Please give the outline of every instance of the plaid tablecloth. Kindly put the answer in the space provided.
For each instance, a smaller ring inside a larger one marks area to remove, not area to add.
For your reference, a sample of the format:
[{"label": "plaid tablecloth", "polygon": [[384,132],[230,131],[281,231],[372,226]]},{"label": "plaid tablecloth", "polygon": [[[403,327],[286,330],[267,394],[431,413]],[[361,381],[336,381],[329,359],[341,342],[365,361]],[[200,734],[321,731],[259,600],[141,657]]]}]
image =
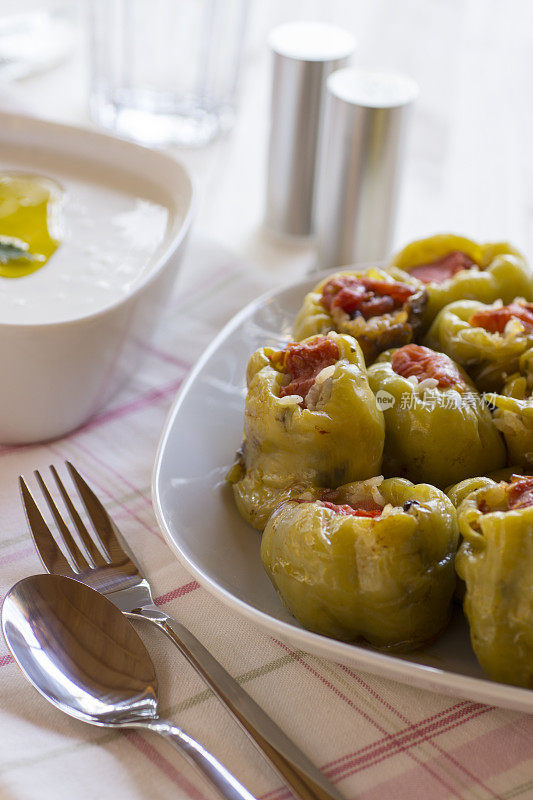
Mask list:
[{"label": "plaid tablecloth", "polygon": [[[154,344],[146,344],[146,363],[128,387],[101,413],[80,430],[62,440],[32,447],[0,449],[0,579],[2,596],[19,578],[42,570],[34,552],[18,497],[17,476],[68,458],[74,462],[94,486],[145,567],[155,589],[156,602],[184,622],[267,711],[336,784],[345,797],[372,800],[533,798],[533,717],[422,691],[348,669],[280,644],[220,604],[195,582],[169,551],[156,524],[150,500],[150,476],[155,449],[168,407],[193,361],[228,317],[274,281],[206,241],[195,241],[191,248],[173,301]],[[47,704],[24,679],[1,641],[0,646],[0,797],[6,800],[104,800],[214,797],[204,782],[166,743],[151,734],[111,732],[71,720]],[[162,696],[161,710],[213,751],[261,800],[282,800],[289,796],[269,767],[176,649],[159,634],[139,627],[156,661]]]}]

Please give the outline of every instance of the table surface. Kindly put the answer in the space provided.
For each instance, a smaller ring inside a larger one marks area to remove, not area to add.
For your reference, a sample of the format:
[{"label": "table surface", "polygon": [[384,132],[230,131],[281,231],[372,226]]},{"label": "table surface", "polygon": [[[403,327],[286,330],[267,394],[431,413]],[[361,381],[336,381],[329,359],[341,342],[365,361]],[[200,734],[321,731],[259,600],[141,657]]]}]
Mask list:
[{"label": "table surface", "polygon": [[[283,21],[305,18],[336,22],[350,29],[359,40],[356,63],[402,69],[420,82],[421,94],[413,114],[395,244],[438,231],[454,230],[479,239],[507,238],[529,254],[533,254],[533,147],[529,76],[533,69],[533,5],[521,0],[442,0],[438,2],[379,0],[273,0],[253,3],[240,88],[239,111],[234,131],[203,149],[175,151],[195,175],[201,196],[194,237],[171,304],[154,344],[146,345],[146,364],[131,383],[101,414],[78,432],[60,441],[34,447],[0,449],[0,506],[3,511],[0,551],[0,582],[3,595],[17,579],[40,570],[17,498],[16,477],[69,457],[93,483],[153,580],[158,603],[183,620],[337,785],[346,798],[373,800],[425,798],[533,798],[533,719],[524,715],[417,690],[350,670],[292,649],[262,634],[211,598],[172,557],[157,528],[150,501],[150,474],[157,440],[172,398],[194,360],[228,318],[262,290],[303,275],[315,262],[313,243],[279,241],[262,230],[270,73],[265,40],[269,28]],[[162,742],[134,732],[125,735],[81,725],[47,706],[25,682],[0,641],[0,797],[12,800],[84,798],[201,798],[214,796],[199,777]],[[287,796],[275,776],[180,656],[160,637],[143,632],[156,660],[161,687],[163,711],[207,745],[260,799],[279,800]],[[20,110],[57,120],[87,124],[86,53],[82,43],[68,63],[18,83],[0,87],[0,109]]]}]

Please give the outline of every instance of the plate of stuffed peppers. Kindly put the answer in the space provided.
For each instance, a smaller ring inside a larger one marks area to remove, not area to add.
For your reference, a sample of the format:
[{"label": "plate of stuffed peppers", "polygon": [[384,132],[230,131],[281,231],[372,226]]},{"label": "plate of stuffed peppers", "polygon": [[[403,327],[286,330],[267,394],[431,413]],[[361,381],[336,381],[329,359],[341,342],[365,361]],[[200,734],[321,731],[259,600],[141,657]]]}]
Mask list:
[{"label": "plate of stuffed peppers", "polygon": [[202,584],[232,608],[287,643],[353,667],[448,694],[533,712],[533,277],[523,255],[506,242],[480,244],[461,236],[442,234],[409,243],[386,264],[357,266],[304,280],[259,298],[240,312],[215,339],[191,373],[175,401],[161,437],[153,477],[154,507],[169,545]]}]

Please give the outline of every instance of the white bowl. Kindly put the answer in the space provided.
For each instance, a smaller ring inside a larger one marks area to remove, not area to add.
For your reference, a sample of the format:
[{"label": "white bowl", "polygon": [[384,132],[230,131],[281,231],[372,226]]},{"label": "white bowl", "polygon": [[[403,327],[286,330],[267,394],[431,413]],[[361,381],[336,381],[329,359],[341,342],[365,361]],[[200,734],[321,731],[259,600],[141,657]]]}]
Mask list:
[{"label": "white bowl", "polygon": [[0,114],[0,160],[9,166],[9,154],[14,147],[18,154],[27,153],[29,171],[35,170],[35,162],[42,166],[38,171],[46,173],[47,156],[53,164],[63,159],[71,165],[79,162],[99,170],[120,170],[138,183],[157,188],[169,199],[170,221],[156,260],[135,284],[129,293],[94,313],[65,321],[23,324],[0,322],[0,444],[21,444],[56,438],[81,425],[100,409],[135,370],[142,352],[138,344],[150,337],[169,295],[181,261],[193,211],[193,187],[186,169],[172,157],[100,133],[12,114]]}]

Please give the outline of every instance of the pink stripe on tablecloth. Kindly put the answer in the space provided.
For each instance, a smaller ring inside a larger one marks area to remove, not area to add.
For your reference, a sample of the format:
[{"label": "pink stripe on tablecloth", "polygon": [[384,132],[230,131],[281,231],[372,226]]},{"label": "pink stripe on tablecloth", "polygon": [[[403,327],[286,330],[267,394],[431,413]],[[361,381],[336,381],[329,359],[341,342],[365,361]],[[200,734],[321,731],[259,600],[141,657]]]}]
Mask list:
[{"label": "pink stripe on tablecloth", "polygon": [[155,605],[159,606],[170,602],[174,599],[179,598],[201,587],[200,586],[197,581],[194,580],[169,592],[159,597],[154,600]]},{"label": "pink stripe on tablecloth", "polygon": [[[500,728],[493,730],[449,751],[457,757],[467,757],[470,766],[483,774],[486,779],[509,770],[529,757],[533,759],[533,722],[530,717],[525,716],[520,719]],[[429,797],[433,800],[443,800],[447,796],[441,791],[437,793],[434,786],[428,788],[427,794],[423,794],[425,777],[418,766],[403,773],[400,780],[392,778],[360,794],[361,800],[382,800],[389,797],[399,800],[410,800],[414,797]],[[443,764],[444,757],[440,756],[433,760],[435,764]]]},{"label": "pink stripe on tablecloth", "polygon": [[[344,665],[340,665],[341,668],[370,694],[389,710],[406,725],[410,725],[411,721],[389,702],[352,670]],[[468,777],[472,782],[486,790],[488,794],[497,800],[497,795],[488,787],[483,782],[480,777],[473,773],[464,765],[455,759],[436,743],[430,740],[430,745],[442,755],[460,771]],[[409,726],[406,730],[410,730]],[[479,704],[480,709],[482,704]]]},{"label": "pink stripe on tablecloth", "polygon": [[26,547],[23,549],[10,554],[0,557],[0,566],[7,564],[13,563],[17,561],[21,560],[27,557],[33,553],[35,553],[35,549],[32,547]]},{"label": "pink stripe on tablecloth", "polygon": [[447,719],[442,720],[436,725],[432,725],[407,734],[403,731],[398,732],[386,743],[379,742],[375,743],[374,750],[361,755],[356,752],[350,761],[345,760],[343,764],[328,773],[344,777],[368,766],[368,762],[373,762],[372,767],[396,754],[406,752],[411,748],[427,742],[432,738],[450,730],[478,716],[488,712],[491,708],[478,704],[473,704],[453,714]]},{"label": "pink stripe on tablecloth", "polygon": [[207,800],[206,796],[198,789],[184,776],[152,745],[140,734],[135,731],[124,731],[127,740],[164,774],[173,783],[188,794],[191,800]]},{"label": "pink stripe on tablecloth", "polygon": [[[422,761],[412,756],[409,749],[429,741],[432,736],[438,736],[459,727],[492,709],[487,706],[482,707],[457,721],[449,723],[455,719],[455,715],[446,721],[446,725],[429,735],[424,732],[407,744],[400,744],[393,742],[385,748],[379,747],[384,740],[380,740],[369,745],[354,753],[348,754],[337,760],[324,765],[321,769],[329,780],[336,783],[349,777],[357,772],[375,767],[390,758],[404,753],[412,757],[417,765],[413,770],[420,770],[426,778],[430,776],[440,784],[439,790],[446,789],[446,793],[437,796],[448,797],[450,792],[460,798],[455,789],[448,784],[434,771],[433,767],[446,759],[446,752],[431,761]],[[260,800],[285,800],[292,795],[282,786],[261,796]],[[358,754],[371,748],[378,748],[376,753],[368,753],[362,757]],[[340,761],[344,762],[334,770],[330,769],[330,765]],[[499,798],[491,789],[484,787],[489,794]],[[395,737],[402,737],[404,730],[391,735]],[[471,776],[470,783],[477,783],[476,776]],[[427,796],[431,796],[433,800],[433,795],[429,791]],[[408,794],[404,800],[411,800]],[[427,795],[415,795],[423,798]]]},{"label": "pink stripe on tablecloth", "polygon": [[[406,731],[404,730],[389,735],[384,738],[322,766],[321,769],[331,782],[336,783],[362,770],[374,767],[391,757],[404,753],[410,755],[409,749],[428,741],[431,736],[437,736],[454,729],[484,713],[493,709],[479,704],[470,703],[464,710],[464,716],[457,721],[457,713],[453,714],[440,725],[438,729],[429,734],[423,730],[408,737],[411,742],[403,742]],[[427,763],[414,759],[417,764],[416,770],[421,770],[440,782],[447,790],[447,795],[451,791],[455,793],[454,789],[446,785],[430,767],[446,757],[446,753]],[[274,800],[283,800],[290,797],[289,793],[283,786],[261,796],[260,800]],[[422,720],[418,723],[421,727],[427,720]],[[474,775],[470,782],[477,783]],[[491,789],[486,788],[489,793],[494,794]],[[454,706],[447,710],[453,710]]]},{"label": "pink stripe on tablecloth", "polygon": [[[121,406],[110,409],[92,418],[86,423],[71,434],[71,437],[87,431],[113,420],[122,418],[128,414],[141,410],[167,397],[177,391],[184,379],[184,375],[181,378],[159,389],[156,389]],[[0,448],[0,458],[21,450],[25,448],[35,447],[37,445],[13,445]]]},{"label": "pink stripe on tablecloth", "polygon": [[9,664],[14,663],[14,660],[11,654],[4,654],[6,655],[0,657],[0,667],[3,667],[8,665]]},{"label": "pink stripe on tablecloth", "polygon": [[189,289],[185,292],[181,292],[178,296],[179,303],[182,305],[184,300],[190,299],[201,292],[203,292],[211,277],[215,277],[220,280],[224,280],[233,274],[235,274],[241,271],[240,269],[234,267],[224,268],[217,267],[216,270],[207,273],[203,278],[201,285],[197,285]]},{"label": "pink stripe on tablecloth", "polygon": [[[336,687],[322,675],[314,669],[301,658],[297,656],[292,650],[281,642],[271,637],[280,647],[296,656],[296,661],[300,663],[312,674],[324,683],[329,688],[368,721],[378,730],[387,737],[388,732],[371,717],[359,708]],[[421,762],[415,754],[407,751],[407,755],[430,774],[436,781],[447,788],[449,792],[458,797],[457,791],[440,776],[434,773],[426,763]]]},{"label": "pink stripe on tablecloth", "polygon": [[[162,541],[163,537],[156,524],[152,526],[147,523],[138,515],[114,495],[104,486],[91,476],[86,475],[88,482],[95,485],[99,490],[109,498],[130,517],[134,519],[147,531]],[[63,460],[64,455],[60,449],[48,444],[48,449]],[[76,441],[76,446],[84,452],[89,457],[94,458],[92,452]]]},{"label": "pink stripe on tablecloth", "polygon": [[73,435],[86,432],[104,423],[121,418],[128,414],[142,410],[163,399],[177,391],[184,379],[184,375],[178,379],[163,387],[151,391],[119,407],[110,409],[98,415],[90,420],[84,425],[75,431]]},{"label": "pink stripe on tablecloth", "polygon": [[11,445],[7,446],[0,447],[0,457],[5,456],[23,449],[33,445]]},{"label": "pink stripe on tablecloth", "polygon": [[136,339],[135,344],[141,349],[168,363],[175,365],[183,369],[189,370],[192,366],[191,363],[184,360],[173,354],[168,353],[148,342],[144,342],[140,340]]},{"label": "pink stripe on tablecloth", "polygon": [[[389,734],[379,741],[383,742],[408,731],[414,730],[435,720],[438,720],[448,715],[457,709],[471,704],[471,701],[465,700],[457,704],[450,706],[434,715],[420,720],[414,723],[410,723],[406,728]],[[324,769],[329,769],[350,759],[355,755],[366,751],[376,746],[377,742],[373,742],[354,752],[345,755],[325,765]]]},{"label": "pink stripe on tablecloth", "polygon": [[137,493],[137,496],[142,499],[144,504],[152,508],[151,499],[144,496],[135,485],[130,482],[123,474],[118,472],[109,462],[104,461],[78,441],[76,441],[75,445],[93,460],[108,470],[130,490]]},{"label": "pink stripe on tablecloth", "polygon": [[351,700],[328,680],[314,669],[301,658],[297,656],[295,652],[281,641],[271,637],[275,643],[287,652],[294,656],[297,661],[304,666],[304,668],[316,677],[369,723],[378,729],[382,734],[387,735],[387,730],[380,725],[368,714],[361,709]]}]

